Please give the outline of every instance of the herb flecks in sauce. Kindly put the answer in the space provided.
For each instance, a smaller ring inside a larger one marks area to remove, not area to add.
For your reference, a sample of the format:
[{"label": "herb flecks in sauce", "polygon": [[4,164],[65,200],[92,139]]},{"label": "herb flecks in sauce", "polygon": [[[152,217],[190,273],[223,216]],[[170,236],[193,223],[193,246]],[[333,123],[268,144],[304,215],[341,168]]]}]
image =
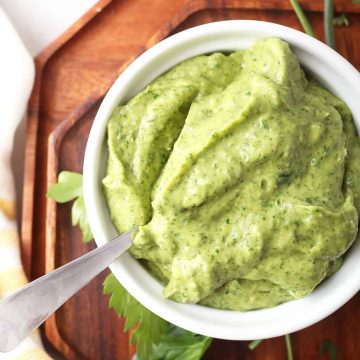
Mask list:
[{"label": "herb flecks in sauce", "polygon": [[116,108],[108,124],[109,158],[106,177],[102,182],[113,222],[121,233],[136,225],[141,225],[131,250],[133,256],[144,261],[147,267],[166,284],[165,296],[180,302],[205,304],[212,307],[242,310],[273,306],[285,301],[302,297],[312,292],[319,283],[339,268],[343,255],[354,241],[357,232],[360,203],[360,147],[350,111],[344,103],[312,80],[307,80],[296,58],[286,43],[279,39],[271,38],[257,42],[247,50],[225,55],[219,53],[193,58],[178,65],[157,79],[125,105]]}]

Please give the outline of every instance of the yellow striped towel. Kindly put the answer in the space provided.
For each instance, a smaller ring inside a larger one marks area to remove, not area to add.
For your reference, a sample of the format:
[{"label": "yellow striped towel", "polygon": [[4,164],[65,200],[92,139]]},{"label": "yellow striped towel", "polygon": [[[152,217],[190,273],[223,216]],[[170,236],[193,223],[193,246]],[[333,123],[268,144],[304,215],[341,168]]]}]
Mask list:
[{"label": "yellow striped towel", "polygon": [[[10,163],[14,134],[24,114],[29,95],[33,84],[34,74],[34,63],[8,19],[0,8],[0,31],[1,45],[0,68],[0,184],[0,300],[18,288],[26,284],[27,280],[23,271],[20,258],[19,241],[16,223],[15,204],[15,192]],[[0,353],[0,360],[9,359],[39,360],[51,359],[43,349],[38,333],[34,333],[16,349],[8,353]]]}]

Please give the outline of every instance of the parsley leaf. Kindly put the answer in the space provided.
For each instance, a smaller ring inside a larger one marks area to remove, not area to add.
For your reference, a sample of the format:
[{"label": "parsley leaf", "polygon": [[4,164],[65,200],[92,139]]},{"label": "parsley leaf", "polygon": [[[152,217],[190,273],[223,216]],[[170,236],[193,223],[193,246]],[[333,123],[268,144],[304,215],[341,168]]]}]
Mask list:
[{"label": "parsley leaf", "polygon": [[73,200],[78,197],[82,195],[82,174],[66,171],[62,171],[58,176],[58,182],[50,187],[47,196],[53,199],[59,203],[64,203]]},{"label": "parsley leaf", "polygon": [[82,174],[66,171],[62,171],[58,176],[58,182],[50,187],[47,196],[52,199],[59,203],[64,203],[76,199],[73,203],[71,217],[72,215],[72,226],[79,225],[82,232],[83,238],[85,243],[90,242],[93,238],[87,218],[86,213],[84,202],[82,184],[83,179]]},{"label": "parsley leaf", "polygon": [[138,357],[142,360],[148,360],[152,352],[154,344],[159,343],[161,335],[167,332],[169,326],[167,322],[154,314],[142,305],[126,291],[118,281],[113,274],[107,276],[104,282],[104,294],[112,295],[109,302],[109,307],[114,309],[118,315],[126,317],[125,327],[124,330],[127,331],[135,327],[135,330],[132,335],[130,341],[132,344],[137,342],[137,351]]},{"label": "parsley leaf", "polygon": [[193,333],[172,325],[168,334],[161,336],[160,341],[157,345],[154,345],[153,351],[148,360],[199,360],[203,355],[212,342],[212,338],[196,334]]},{"label": "parsley leaf", "polygon": [[328,340],[326,340],[321,342],[320,347],[321,354],[323,354],[327,353],[330,355],[330,359],[333,360],[337,360],[338,358],[338,351],[336,347],[333,343]]},{"label": "parsley leaf", "polygon": [[87,219],[84,201],[83,195],[81,195],[74,201],[71,212],[72,220],[72,225],[74,226],[79,225],[82,232],[84,242],[87,243],[93,240],[93,236],[91,232],[90,226]]}]

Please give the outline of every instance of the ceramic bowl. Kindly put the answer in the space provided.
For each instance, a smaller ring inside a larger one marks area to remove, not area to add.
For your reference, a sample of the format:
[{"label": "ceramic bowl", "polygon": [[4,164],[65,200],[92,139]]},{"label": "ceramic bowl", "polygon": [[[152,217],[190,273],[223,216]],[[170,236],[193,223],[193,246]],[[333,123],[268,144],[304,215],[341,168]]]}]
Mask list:
[{"label": "ceramic bowl", "polygon": [[[175,65],[194,56],[216,52],[226,52],[247,48],[258,39],[269,37],[278,37],[288,42],[304,68],[321,82],[323,86],[343,99],[352,111],[359,132],[360,129],[360,76],[357,70],[345,59],[323,43],[303,33],[287,27],[267,22],[235,20],[211,23],[189,29],[165,39],[148,50],[131,63],[115,82],[103,100],[92,126],[86,149],[84,168],[84,191],[86,210],[92,231],[99,246],[115,237],[117,233],[111,221],[102,190],[101,181],[104,176],[107,159],[106,134],[107,122],[115,106],[124,103],[139,92],[154,79]],[[319,321],[334,312],[360,290],[360,245],[358,240],[348,253],[345,262],[339,271],[315,289],[313,293],[300,300],[290,301],[272,308],[244,312],[220,310],[199,305],[181,304],[163,298],[163,287],[158,280],[151,275],[133,258],[127,253],[122,256],[109,267],[124,287],[140,302],[157,315],[178,326],[197,333],[217,338],[236,340],[245,340],[275,337],[302,329]]]}]

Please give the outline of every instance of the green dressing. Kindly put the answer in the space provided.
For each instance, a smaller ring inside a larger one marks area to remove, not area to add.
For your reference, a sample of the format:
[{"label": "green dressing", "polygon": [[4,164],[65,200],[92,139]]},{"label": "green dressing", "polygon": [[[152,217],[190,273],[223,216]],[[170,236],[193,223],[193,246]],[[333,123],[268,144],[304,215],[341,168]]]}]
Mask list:
[{"label": "green dressing", "polygon": [[109,160],[103,186],[112,219],[119,232],[125,232],[135,225],[140,225],[130,254],[143,261],[146,267],[165,284],[164,296],[179,302],[199,303],[218,308],[246,310],[273,306],[288,300],[300,298],[312,292],[317,285],[341,266],[343,256],[355,239],[358,227],[358,212],[360,208],[360,148],[351,113],[345,104],[313,80],[306,78],[288,44],[279,39],[271,38],[257,42],[247,50],[227,55],[217,53],[190,59],[178,65],[154,81],[125,105],[116,107],[108,123]]}]

